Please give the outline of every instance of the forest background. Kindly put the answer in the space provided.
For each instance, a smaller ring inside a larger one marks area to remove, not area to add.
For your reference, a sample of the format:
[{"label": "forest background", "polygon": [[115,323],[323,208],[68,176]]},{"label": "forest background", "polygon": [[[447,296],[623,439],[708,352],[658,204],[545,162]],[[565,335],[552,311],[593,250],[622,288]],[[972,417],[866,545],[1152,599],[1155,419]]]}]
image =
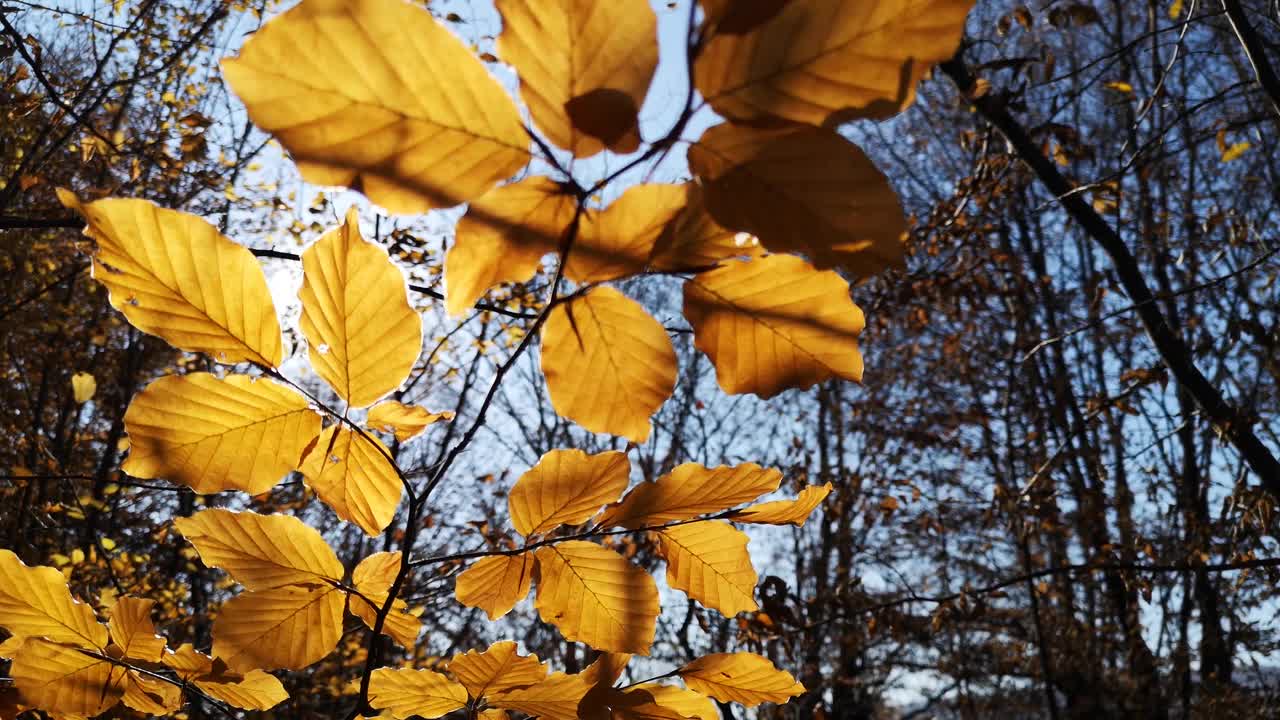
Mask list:
[{"label": "forest background", "polygon": [[[713,368],[680,325],[678,285],[621,283],[672,331],[680,378],[644,444],[589,433],[555,414],[535,360],[517,363],[495,399],[481,433],[421,519],[424,544],[457,553],[508,543],[506,491],[548,449],[628,450],[637,479],[653,480],[686,460],[709,466],[755,462],[782,470],[784,494],[829,482],[833,492],[803,527],[751,532],[761,610],[725,617],[666,590],[650,662],[678,665],[706,653],[753,650],[794,674],[808,690],[787,705],[757,709],[760,717],[1274,717],[1279,711],[1275,489],[1280,483],[1170,365],[1190,362],[1271,457],[1280,452],[1280,166],[1275,141],[1280,124],[1280,4],[1261,1],[980,2],[971,11],[959,54],[920,85],[917,102],[893,120],[842,125],[892,181],[910,218],[905,267],[854,284],[853,297],[866,314],[864,383],[831,381],[769,399],[719,393]],[[429,349],[395,399],[474,417],[476,387],[485,387],[521,337],[521,319],[545,286],[509,286],[488,298],[496,308],[451,321],[438,294],[457,212],[404,218],[381,215],[354,194],[308,186],[224,84],[217,64],[282,7],[267,2],[3,2],[0,47],[0,392],[0,544],[30,564],[60,567],[77,596],[102,603],[118,593],[156,598],[155,618],[170,642],[208,646],[212,615],[231,594],[227,576],[204,566],[169,521],[210,505],[290,513],[318,528],[345,563],[394,546],[339,521],[295,478],[260,496],[199,496],[184,487],[122,474],[123,416],[133,395],[165,372],[210,370],[214,363],[130,328],[89,274],[79,218],[61,205],[54,188],[141,198],[203,216],[260,254],[289,327],[301,278],[294,255],[358,205],[366,232],[408,271]],[[401,596],[429,623],[412,655],[420,665],[507,637],[571,673],[592,662],[590,650],[541,623],[527,606],[494,623],[452,598],[461,560],[416,575]],[[298,693],[271,717],[330,717],[366,658],[362,626],[352,621],[336,653],[305,670],[281,675]],[[479,53],[491,53],[502,23],[487,2],[433,2],[426,7]],[[684,91],[682,68],[661,67],[642,111],[641,131],[665,126]],[[453,431],[438,429],[412,444],[390,445],[404,468],[437,457]],[[682,42],[688,2],[655,3],[663,46]],[[1186,352],[1174,360],[1144,331],[1143,314],[1157,311]],[[685,181],[680,158],[638,170],[632,180]],[[637,564],[661,567],[655,549],[639,538],[627,551]],[[610,173],[612,157],[576,166],[590,176]],[[1154,297],[1134,298],[1131,273],[1138,273]],[[1114,241],[1128,249],[1129,264],[1116,262]],[[216,716],[195,702],[190,717]]]}]

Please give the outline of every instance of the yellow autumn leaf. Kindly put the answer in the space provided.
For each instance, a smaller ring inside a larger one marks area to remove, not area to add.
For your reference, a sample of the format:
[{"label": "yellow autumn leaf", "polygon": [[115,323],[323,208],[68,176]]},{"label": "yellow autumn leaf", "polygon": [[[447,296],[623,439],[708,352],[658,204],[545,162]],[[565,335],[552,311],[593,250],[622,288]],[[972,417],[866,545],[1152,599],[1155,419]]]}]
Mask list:
[{"label": "yellow autumn leaf", "polygon": [[[363,559],[356,567],[352,574],[352,584],[357,593],[349,598],[348,609],[371,629],[375,626],[377,613],[386,601],[389,590],[401,567],[402,554],[398,551],[375,553]],[[403,646],[411,649],[415,646],[421,623],[419,619],[407,611],[407,604],[398,598],[393,604],[384,621],[383,631]]]},{"label": "yellow autumn leaf", "polygon": [[182,692],[180,687],[153,678],[134,671],[127,671],[121,700],[123,704],[132,709],[147,715],[158,716],[167,716],[182,708]]},{"label": "yellow autumn leaf", "polygon": [[404,276],[382,247],[366,241],[360,235],[358,213],[353,205],[342,226],[327,233],[302,253],[303,284],[299,293],[302,309],[299,325],[308,343],[308,356],[315,371],[352,407],[367,407],[397,387],[410,375],[422,345],[422,321],[409,303]]},{"label": "yellow autumn leaf", "polygon": [[489,289],[501,283],[527,282],[537,273],[544,255],[558,250],[562,236],[573,221],[577,200],[558,183],[544,176],[535,176],[491,190],[471,203],[466,214],[458,222],[454,242],[445,257],[446,310],[455,318],[469,310]]},{"label": "yellow autumn leaf", "polygon": [[652,696],[648,691],[641,689],[618,690],[611,688],[596,688],[584,702],[591,714],[583,714],[583,718],[595,718],[615,720],[689,720],[674,710],[655,703]]},{"label": "yellow autumn leaf", "polygon": [[864,326],[863,312],[850,298],[848,283],[833,271],[818,271],[799,257],[772,255],[747,261],[731,260],[684,283],[684,313],[694,331],[694,345],[712,360],[720,387],[728,394],[752,393],[767,399],[791,388],[806,388],[833,377],[861,381],[863,364],[857,340]]},{"label": "yellow autumn leaf", "polygon": [[369,410],[365,423],[372,429],[387,432],[393,432],[398,441],[405,442],[419,435],[428,427],[438,422],[451,420],[455,417],[453,411],[432,412],[422,407],[414,405],[406,405],[396,401],[383,401]]},{"label": "yellow autumn leaf", "polygon": [[43,566],[30,567],[26,565],[10,550],[0,548],[0,626],[19,637],[41,637],[54,642],[71,644],[87,648],[104,649],[108,642],[108,628],[98,622],[91,607],[74,599],[69,590],[66,577],[55,568]]},{"label": "yellow autumn leaf", "polygon": [[720,720],[720,715],[715,705],[710,699],[703,695],[690,690],[672,685],[652,683],[644,683],[635,686],[635,690],[643,690],[650,694],[655,704],[674,711],[687,718],[692,718],[698,720]]},{"label": "yellow autumn leaf", "polygon": [[705,655],[681,667],[677,672],[691,690],[711,697],[722,702],[735,702],[752,708],[764,702],[786,703],[790,698],[805,693],[805,687],[788,672],[777,669],[768,659],[756,654],[747,652],[736,652]]},{"label": "yellow autumn leaf", "polygon": [[671,522],[692,519],[705,514],[717,513],[737,505],[748,502],[777,489],[781,481],[781,473],[775,469],[764,468],[753,463],[709,468],[696,463],[684,463],[654,481],[641,483],[634,488],[619,502],[606,509],[599,522],[602,527],[619,526],[631,529],[656,526]]},{"label": "yellow autumn leaf", "polygon": [[490,620],[496,620],[510,612],[513,606],[529,594],[534,567],[534,557],[532,553],[520,553],[513,555],[497,555],[482,558],[456,577],[455,594],[457,601],[468,607],[476,607],[485,611]]},{"label": "yellow autumn leaf", "polygon": [[394,717],[403,719],[415,716],[426,718],[436,718],[466,706],[468,698],[466,688],[439,673],[428,670],[378,668],[371,674],[369,689],[369,703],[372,708],[388,710]]},{"label": "yellow autumn leaf", "polygon": [[263,515],[251,512],[236,512],[216,508],[203,510],[189,517],[174,519],[174,526],[196,549],[205,565],[225,570],[238,582],[250,590],[263,590],[292,585],[306,584],[329,587],[343,578],[344,568],[331,549],[318,532],[295,517],[277,514]]},{"label": "yellow autumn leaf", "polygon": [[575,422],[589,431],[619,435],[639,443],[647,439],[650,432],[650,418],[674,390],[677,363],[674,349],[663,327],[637,303],[611,287],[599,286],[572,301],[558,305],[551,312],[543,329],[541,362],[553,408],[558,414]]},{"label": "yellow autumn leaf", "polygon": [[471,698],[475,699],[513,689],[531,686],[547,678],[547,667],[534,655],[520,655],[517,644],[511,640],[492,643],[484,652],[472,650],[454,655],[447,665],[448,670],[466,689]]},{"label": "yellow autumn leaf", "polygon": [[111,305],[123,313],[134,327],[162,338],[179,349],[207,354],[218,362],[232,364],[246,361],[275,368],[282,360],[281,331],[263,270],[249,250],[231,241],[201,217],[158,207],[150,201],[112,198],[82,204],[71,192],[59,189],[58,196],[65,206],[80,213],[88,223],[85,232],[97,245],[93,260],[93,276],[107,288]]},{"label": "yellow autumn leaf", "polygon": [[618,0],[603,3],[590,0],[559,0],[551,3],[532,0],[496,0],[496,6],[503,19],[503,30],[497,41],[498,56],[515,67],[520,79],[520,92],[538,128],[557,146],[571,151],[578,158],[592,156],[606,147],[618,153],[634,152],[640,144],[638,116],[658,62],[657,19],[646,0]]},{"label": "yellow autumn leaf", "polygon": [[479,196],[529,162],[528,138],[512,99],[468,48],[427,10],[402,0],[305,0],[259,29],[244,45],[238,57],[222,62],[224,77],[242,101],[254,123],[274,136],[290,152],[304,178],[317,185],[340,185],[360,190],[372,201],[394,213],[413,213],[456,205]]},{"label": "yellow autumn leaf", "polygon": [[133,397],[123,421],[130,440],[129,454],[122,466],[123,471],[137,478],[163,478],[189,486],[198,493],[213,493],[237,488],[253,495],[264,493],[299,464],[303,450],[320,432],[321,417],[309,407],[307,399],[290,388],[270,380],[235,374],[221,379],[207,373],[194,373],[161,377]]},{"label": "yellow autumn leaf", "polygon": [[83,372],[77,372],[71,376],[71,383],[73,391],[73,397],[76,403],[83,404],[92,398],[96,391],[97,385],[95,377],[92,374]]},{"label": "yellow autumn leaf", "polygon": [[1128,95],[1133,93],[1133,88],[1130,83],[1122,81],[1110,81],[1103,84],[1107,88],[1113,90],[1119,93]]},{"label": "yellow autumn leaf", "polygon": [[760,503],[743,509],[731,518],[736,522],[777,525],[791,524],[801,528],[810,515],[832,490],[832,484],[828,482],[821,486],[812,485],[804,487],[795,499]]},{"label": "yellow autumn leaf", "polygon": [[578,706],[582,699],[594,685],[583,675],[573,675],[557,672],[540,682],[528,687],[510,690],[492,695],[487,699],[490,705],[520,712],[546,720],[578,720]]},{"label": "yellow autumn leaf", "polygon": [[111,607],[108,625],[111,640],[120,650],[125,658],[150,662],[160,662],[166,647],[166,640],[158,635],[150,614],[155,604],[154,600],[135,597],[122,597]]},{"label": "yellow autumn leaf", "polygon": [[906,220],[900,201],[887,179],[861,149],[832,129],[803,127],[772,130],[723,124],[710,127],[687,153],[691,171],[703,181],[705,206],[712,217],[726,229],[750,233],[769,251],[804,253],[818,268],[843,267],[858,277],[869,277],[891,267],[904,267]]},{"label": "yellow autumn leaf", "polygon": [[605,505],[616,500],[626,488],[629,482],[630,464],[624,453],[613,451],[589,455],[579,449],[551,450],[543,456],[536,465],[521,476],[509,493],[508,500],[512,525],[525,537],[547,532],[561,525],[577,525],[583,523]]},{"label": "yellow autumn leaf", "polygon": [[[780,119],[817,126],[860,117],[885,118],[905,108],[915,99],[915,87],[934,64],[952,57],[963,33],[966,17],[975,0],[870,0],[833,4],[828,0],[794,0],[749,32],[734,32],[740,28],[721,27],[706,45],[695,63],[695,83],[700,93],[720,115],[742,123],[763,123]],[[726,5],[722,0],[715,0],[712,5]],[[754,6],[762,3],[737,3]]]},{"label": "yellow autumn leaf", "polygon": [[33,637],[27,639],[12,663],[10,674],[23,702],[29,706],[52,712],[90,717],[100,714],[118,703],[124,693],[126,674],[124,666],[114,664],[107,660],[90,656],[76,648]]},{"label": "yellow autumn leaf", "polygon": [[162,661],[165,666],[173,670],[182,680],[193,683],[206,694],[236,707],[252,710],[267,710],[288,698],[287,692],[275,677],[260,670],[251,670],[243,675],[228,670],[222,662],[216,666],[212,657],[195,650],[191,644],[185,643],[175,651],[166,653]]},{"label": "yellow autumn leaf", "polygon": [[342,519],[354,523],[371,536],[379,535],[392,520],[401,497],[403,484],[395,468],[388,459],[389,451],[377,438],[367,434],[359,434],[341,425],[333,425],[323,431],[299,468],[307,483],[326,504]]},{"label": "yellow autumn leaf", "polygon": [[686,183],[685,206],[663,231],[654,244],[649,261],[651,267],[658,270],[675,271],[706,268],[723,259],[738,256],[755,256],[761,254],[762,249],[755,237],[745,233],[729,230],[718,224],[706,210],[703,189],[698,183]]},{"label": "yellow autumn leaf", "polygon": [[614,551],[593,543],[581,541],[567,541],[553,545],[541,547],[536,552],[539,574],[536,598],[536,607],[543,621],[556,626],[567,640],[583,642],[598,650],[646,655],[653,640],[659,606],[656,584],[650,575]]},{"label": "yellow autumn leaf", "polygon": [[600,282],[622,278],[639,273],[645,268],[658,238],[686,205],[686,191],[683,185],[663,184],[641,184],[629,188],[603,211],[592,213],[584,217],[578,236],[571,248],[565,266],[565,276],[579,283]]},{"label": "yellow autumn leaf", "polygon": [[658,532],[660,553],[667,563],[667,583],[672,587],[683,591],[691,598],[730,617],[744,611],[754,611],[759,607],[754,598],[758,578],[747,549],[749,538],[743,533],[722,521],[706,521],[673,526]]},{"label": "yellow autumn leaf", "polygon": [[1221,155],[1221,161],[1225,163],[1233,161],[1241,157],[1251,148],[1251,144],[1247,142],[1235,142],[1224,150]]},{"label": "yellow autumn leaf", "polygon": [[212,654],[234,671],[247,672],[256,669],[301,669],[321,660],[333,650],[342,634],[345,595],[338,589],[328,586],[284,586],[253,592],[244,592],[225,603],[214,621]]}]

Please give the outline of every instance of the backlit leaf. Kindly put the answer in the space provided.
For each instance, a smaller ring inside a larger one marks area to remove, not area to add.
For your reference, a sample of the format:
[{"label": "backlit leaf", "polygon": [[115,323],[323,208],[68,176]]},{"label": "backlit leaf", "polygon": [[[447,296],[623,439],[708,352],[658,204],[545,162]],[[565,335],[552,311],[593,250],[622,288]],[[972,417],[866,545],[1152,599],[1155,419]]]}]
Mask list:
[{"label": "backlit leaf", "polygon": [[465,653],[455,654],[448,664],[448,669],[466,689],[473,699],[515,688],[528,687],[541,681],[547,677],[547,667],[534,655],[519,655],[517,643],[508,640],[491,644],[488,649],[482,652],[471,650]]},{"label": "backlit leaf", "polygon": [[244,592],[224,604],[213,625],[213,655],[226,663],[233,671],[246,672],[256,669],[301,669],[322,659],[332,651],[341,635],[345,595],[335,588],[324,586],[309,587],[287,586],[254,592]]},{"label": "backlit leaf", "polygon": [[750,506],[735,514],[732,519],[737,522],[778,525],[791,524],[801,528],[810,515],[832,490],[832,484],[828,482],[821,486],[812,485],[804,487],[795,499],[766,502]]},{"label": "backlit leaf", "polygon": [[788,128],[780,130],[763,130],[723,124],[710,127],[688,153],[690,168],[703,181],[705,206],[712,217],[725,228],[755,235],[768,251],[805,253],[818,268],[843,267],[859,277],[869,277],[889,267],[904,266],[903,235],[907,226],[899,198],[884,176],[862,150],[830,128]]},{"label": "backlit leaf", "polygon": [[476,199],[458,223],[454,242],[445,257],[446,310],[456,318],[468,310],[491,288],[503,282],[524,282],[530,280],[539,269],[543,256],[558,249],[561,238],[572,222],[576,211],[576,200],[558,184],[545,176],[533,176],[512,184],[501,186]]},{"label": "backlit leaf", "polygon": [[581,541],[568,541],[536,550],[539,572],[536,605],[541,619],[558,627],[567,640],[583,642],[598,650],[647,654],[653,639],[659,606],[656,584],[648,573],[637,567],[614,551],[593,543]]},{"label": "backlit leaf", "polygon": [[626,488],[629,481],[630,464],[625,454],[614,451],[590,455],[580,450],[553,450],[543,455],[536,465],[521,476],[510,492],[508,500],[512,525],[524,536],[544,533],[561,525],[575,525],[585,522],[604,505],[616,500]]},{"label": "backlit leaf", "polygon": [[712,359],[720,387],[728,394],[754,393],[768,399],[787,389],[808,387],[831,378],[861,381],[863,364],[857,340],[864,326],[863,312],[850,299],[848,283],[833,271],[818,271],[797,256],[773,255],[748,261],[727,260],[721,267],[698,275],[686,282],[684,290],[684,313],[694,331],[694,345]]},{"label": "backlit leaf", "polygon": [[603,3],[590,0],[557,0],[549,3],[532,0],[497,0],[496,5],[503,18],[503,31],[498,40],[498,54],[519,72],[521,94],[538,128],[555,144],[570,151],[577,157],[589,157],[605,147],[625,154],[637,150],[640,140],[637,117],[658,62],[657,18],[645,0],[618,0]]},{"label": "backlit leaf", "polygon": [[158,635],[150,614],[155,604],[155,600],[133,597],[122,597],[111,607],[108,626],[111,639],[120,649],[125,658],[150,662],[160,662],[166,646],[166,640]]},{"label": "backlit leaf", "polygon": [[593,685],[582,675],[571,675],[557,672],[537,684],[524,688],[510,690],[488,697],[488,703],[494,706],[520,712],[547,720],[578,720],[578,705]]},{"label": "backlit leaf", "polygon": [[95,395],[97,385],[96,380],[92,374],[83,372],[79,372],[72,375],[71,380],[73,391],[73,397],[76,403],[85,403]]},{"label": "backlit leaf", "polygon": [[236,488],[254,495],[264,493],[299,464],[303,450],[320,432],[321,417],[309,408],[307,399],[290,388],[270,380],[235,374],[221,379],[205,372],[161,377],[133,397],[124,419],[131,450],[121,469],[137,478],[164,478],[188,486],[200,493],[213,493]]},{"label": "backlit leaf", "polygon": [[258,126],[275,136],[294,158],[304,178],[317,185],[341,185],[360,190],[374,202],[394,213],[415,213],[458,204],[479,196],[527,164],[529,140],[512,99],[464,44],[426,10],[402,0],[306,0],[266,24],[245,43],[238,58],[223,61],[223,74]]},{"label": "backlit leaf", "polygon": [[137,672],[128,671],[125,680],[122,701],[126,706],[147,715],[166,716],[177,711],[182,705],[182,692],[180,687],[147,676]]},{"label": "backlit leaf", "polygon": [[[916,85],[933,64],[952,57],[974,0],[866,0],[837,4],[826,0],[792,0],[786,3],[737,3],[741,5],[764,5],[774,16],[761,22],[742,11],[729,20],[736,26],[714,34],[695,64],[696,87],[719,114],[740,122],[765,122],[779,118],[814,125],[857,117],[887,117],[913,102]],[[720,0],[711,5],[726,5]]]},{"label": "backlit leaf", "polygon": [[385,709],[395,717],[401,719],[416,716],[427,718],[437,718],[465,706],[468,699],[466,689],[461,685],[436,672],[425,670],[380,668],[374,671],[370,679],[369,694],[370,705],[376,709]]},{"label": "backlit leaf", "polygon": [[205,565],[224,569],[238,582],[250,590],[263,590],[290,585],[310,584],[326,587],[343,578],[344,568],[320,534],[297,518],[280,514],[264,515],[251,512],[236,512],[215,508],[203,510],[190,517],[174,519],[174,526],[196,549]]},{"label": "backlit leaf", "polygon": [[92,275],[107,288],[112,306],[123,313],[132,325],[186,351],[205,353],[217,361],[231,364],[246,361],[273,368],[282,361],[281,330],[262,268],[248,249],[231,241],[201,217],[159,207],[146,200],[107,199],[81,204],[71,192],[58,190],[63,204],[81,213],[88,225],[84,233],[96,241]]},{"label": "backlit leaf", "polygon": [[683,666],[678,673],[691,690],[711,697],[722,702],[735,702],[752,708],[764,702],[786,703],[790,698],[805,693],[805,687],[789,673],[778,669],[768,659],[756,654],[747,652],[737,652],[705,655]]},{"label": "backlit leaf", "polygon": [[705,514],[716,513],[752,500],[777,489],[781,481],[781,473],[775,469],[767,469],[753,463],[709,468],[696,463],[684,463],[655,481],[642,483],[633,488],[620,502],[606,509],[600,521],[602,526],[619,526],[633,529],[661,525],[669,522],[692,519]]},{"label": "backlit leaf", "polygon": [[403,484],[395,468],[388,459],[389,452],[377,438],[367,434],[359,434],[341,425],[333,425],[323,431],[299,469],[312,489],[340,518],[356,524],[371,536],[377,536],[392,521],[402,493]]},{"label": "backlit leaf", "polygon": [[118,703],[124,693],[125,679],[125,668],[103,659],[92,657],[78,649],[37,638],[28,638],[13,661],[10,674],[23,702],[29,706],[55,712],[90,717],[101,713]]},{"label": "backlit leaf", "polygon": [[303,310],[298,324],[308,342],[310,363],[317,373],[352,407],[366,407],[398,387],[409,375],[420,352],[422,341],[422,321],[409,304],[404,276],[382,248],[361,238],[357,210],[352,206],[342,226],[327,233],[302,253],[303,284],[299,294]]},{"label": "backlit leaf", "polygon": [[206,694],[236,707],[252,710],[266,710],[287,699],[288,695],[277,678],[260,670],[253,670],[240,674],[228,670],[222,662],[215,665],[213,658],[196,650],[188,643],[181,646],[175,651],[164,655],[163,664],[176,672],[179,678],[193,683]]},{"label": "backlit leaf", "polygon": [[529,594],[534,566],[534,556],[530,553],[483,557],[457,576],[455,588],[456,599],[463,605],[483,609],[491,620],[495,620],[507,614],[517,603]]},{"label": "backlit leaf", "polygon": [[722,259],[738,256],[755,256],[761,254],[762,249],[754,236],[727,229],[717,223],[706,210],[703,190],[698,183],[686,183],[685,206],[667,226],[654,244],[649,263],[654,269],[672,271],[691,269],[704,269]]},{"label": "backlit leaf", "polygon": [[108,642],[108,629],[98,622],[91,607],[74,599],[69,590],[66,577],[55,568],[42,566],[32,567],[26,565],[10,550],[0,548],[0,625],[14,636],[42,637],[52,641],[68,643],[88,648],[104,649]]},{"label": "backlit leaf", "polygon": [[650,432],[649,418],[671,394],[676,380],[676,359],[673,347],[663,327],[638,304],[611,287],[599,286],[582,296],[554,308],[543,328],[542,366],[552,404],[557,413],[593,432],[621,435],[638,443],[646,440]]},{"label": "backlit leaf", "polygon": [[[352,584],[359,595],[352,595],[348,604],[350,611],[364,622],[371,630],[375,626],[377,613],[386,601],[387,595],[400,569],[402,557],[401,552],[379,552],[364,558],[352,572]],[[420,629],[420,619],[407,612],[407,604],[402,599],[396,599],[386,617],[383,626],[383,631],[407,648],[414,648]]]},{"label": "backlit leaf", "polygon": [[406,405],[396,401],[383,401],[369,410],[365,423],[372,429],[393,433],[398,441],[405,442],[415,437],[436,422],[453,420],[454,415],[452,411],[432,412],[417,405]]},{"label": "backlit leaf", "polygon": [[718,610],[728,618],[740,612],[758,610],[754,597],[757,575],[747,549],[748,536],[722,521],[706,521],[673,526],[657,533],[661,553],[667,564],[667,581],[669,586],[683,591],[704,606]]},{"label": "backlit leaf", "polygon": [[585,217],[577,238],[570,251],[565,268],[565,276],[577,282],[600,282],[626,277],[640,272],[645,268],[657,240],[686,204],[686,191],[683,185],[661,184],[642,184],[631,187],[605,209]]},{"label": "backlit leaf", "polygon": [[653,683],[645,683],[635,686],[635,689],[647,691],[652,697],[655,703],[661,706],[672,710],[687,718],[696,718],[700,720],[720,720],[720,714],[715,705],[710,699],[703,695],[677,686]]}]

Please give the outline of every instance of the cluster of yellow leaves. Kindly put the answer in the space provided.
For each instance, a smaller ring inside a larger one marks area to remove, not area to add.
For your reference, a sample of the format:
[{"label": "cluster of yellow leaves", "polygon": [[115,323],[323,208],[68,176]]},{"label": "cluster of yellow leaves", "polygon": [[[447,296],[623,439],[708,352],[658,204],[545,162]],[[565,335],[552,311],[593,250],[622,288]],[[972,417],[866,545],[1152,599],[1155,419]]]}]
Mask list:
[{"label": "cluster of yellow leaves", "polygon": [[806,488],[796,500],[765,503],[729,513],[731,509],[778,489],[782,474],[753,464],[708,468],[690,462],[653,482],[642,483],[623,495],[629,481],[630,463],[622,452],[589,455],[579,450],[552,450],[518,480],[507,497],[512,526],[527,539],[525,548],[484,556],[457,577],[456,596],[463,604],[485,610],[492,620],[504,615],[529,593],[535,573],[538,580],[535,606],[544,621],[557,626],[566,639],[581,641],[601,651],[648,654],[659,610],[657,586],[649,575],[614,550],[584,539],[547,536],[562,527],[589,526],[582,538],[615,527],[652,532],[667,566],[667,584],[727,616],[758,609],[754,596],[757,575],[747,550],[748,536],[722,520],[703,517],[723,513],[741,523],[800,524],[830,491],[830,485]]},{"label": "cluster of yellow leaves", "polygon": [[434,719],[461,708],[512,710],[548,720],[577,720],[581,718],[613,718],[617,720],[717,720],[721,715],[709,698],[753,707],[764,702],[785,702],[805,690],[788,672],[778,670],[765,658],[748,652],[708,655],[676,670],[673,674],[682,678],[688,688],[651,682],[614,688],[631,656],[627,654],[603,653],[593,664],[577,674],[551,673],[537,657],[518,654],[516,642],[502,641],[481,652],[473,650],[455,655],[445,666],[447,674],[428,670],[382,668],[374,672],[370,684],[370,704],[400,720],[415,716]]},{"label": "cluster of yellow leaves", "polygon": [[51,567],[28,567],[11,551],[0,549],[0,625],[12,635],[0,647],[0,657],[12,659],[11,675],[19,694],[20,707],[49,710],[68,715],[90,717],[101,713],[122,702],[129,708],[150,715],[174,714],[182,706],[182,687],[188,683],[207,696],[247,710],[266,710],[289,697],[277,679],[257,668],[235,669],[186,645],[170,652],[165,639],[157,635],[150,613],[155,601],[129,597],[118,598],[111,607],[109,622],[104,626],[89,606],[73,599],[62,573]]}]

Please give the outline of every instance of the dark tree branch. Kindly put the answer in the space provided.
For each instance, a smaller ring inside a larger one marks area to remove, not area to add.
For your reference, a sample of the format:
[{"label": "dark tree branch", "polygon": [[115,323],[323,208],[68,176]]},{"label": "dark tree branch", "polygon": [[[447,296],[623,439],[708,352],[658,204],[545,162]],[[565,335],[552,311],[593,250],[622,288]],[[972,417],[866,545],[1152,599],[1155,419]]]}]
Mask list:
[{"label": "dark tree branch", "polygon": [[1222,436],[1235,447],[1272,496],[1280,500],[1280,462],[1254,432],[1251,423],[1238,412],[1196,366],[1191,350],[1167,321],[1134,256],[1120,236],[1090,205],[1081,194],[1072,192],[1074,187],[1032,139],[1023,125],[1010,114],[1005,104],[996,94],[986,93],[979,97],[973,97],[974,78],[962,60],[961,52],[939,67],[986,120],[1000,130],[1019,157],[1055,197],[1063,208],[1107,254],[1147,333],[1161,358],[1179,385],[1187,391]]},{"label": "dark tree branch", "polygon": [[1280,117],[1280,77],[1270,63],[1264,44],[1251,23],[1246,12],[1239,0],[1221,0],[1230,23],[1256,76],[1259,85],[1268,98],[1272,109]]}]

